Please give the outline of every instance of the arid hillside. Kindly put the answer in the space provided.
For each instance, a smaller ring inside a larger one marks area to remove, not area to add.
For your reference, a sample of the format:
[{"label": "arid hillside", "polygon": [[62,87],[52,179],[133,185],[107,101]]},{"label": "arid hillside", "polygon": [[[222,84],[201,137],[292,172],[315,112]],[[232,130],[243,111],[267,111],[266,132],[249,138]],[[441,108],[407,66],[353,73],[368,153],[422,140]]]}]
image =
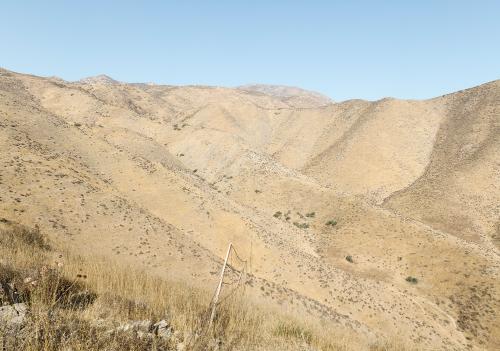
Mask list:
[{"label": "arid hillside", "polygon": [[246,299],[266,309],[285,313],[348,333],[373,344],[385,340],[400,340],[422,350],[500,350],[500,110],[500,80],[425,101],[386,99],[375,102],[356,100],[335,103],[318,94],[299,89],[259,86],[232,88],[121,83],[103,75],[75,82],[25,75],[0,69],[0,219],[35,227],[75,254],[92,253],[124,266],[134,265],[161,279],[175,280],[198,288],[214,290],[228,243],[232,242],[240,258],[231,262],[232,270],[239,271],[246,267]]}]

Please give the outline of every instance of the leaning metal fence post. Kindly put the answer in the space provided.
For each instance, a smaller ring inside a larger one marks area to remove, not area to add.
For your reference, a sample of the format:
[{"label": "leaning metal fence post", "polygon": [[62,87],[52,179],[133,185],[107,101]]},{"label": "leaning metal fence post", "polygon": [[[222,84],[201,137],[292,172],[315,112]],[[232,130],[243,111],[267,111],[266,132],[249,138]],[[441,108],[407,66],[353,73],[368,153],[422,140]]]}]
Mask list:
[{"label": "leaning metal fence post", "polygon": [[232,243],[229,243],[228,249],[226,255],[223,266],[221,271],[220,278],[215,294],[212,304],[212,309],[209,322],[208,328],[209,330],[213,322],[213,320],[215,316],[216,307],[221,290],[225,271],[230,252],[232,247]]}]

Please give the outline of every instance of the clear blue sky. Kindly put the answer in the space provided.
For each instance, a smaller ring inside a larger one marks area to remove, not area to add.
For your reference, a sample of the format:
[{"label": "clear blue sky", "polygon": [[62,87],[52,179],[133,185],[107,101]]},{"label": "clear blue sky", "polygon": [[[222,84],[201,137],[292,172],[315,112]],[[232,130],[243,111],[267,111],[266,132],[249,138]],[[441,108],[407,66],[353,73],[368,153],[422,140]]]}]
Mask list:
[{"label": "clear blue sky", "polygon": [[500,78],[500,0],[479,0],[321,1],[238,1],[210,0],[200,1],[90,1],[46,1],[0,0],[0,67],[21,72],[47,76],[54,75],[70,80],[103,73],[119,80],[130,82],[153,82],[165,84],[196,84],[234,86],[249,83],[262,83],[292,85],[319,91],[338,101],[353,98],[376,99],[386,96],[405,98],[427,98],[462,89]]}]

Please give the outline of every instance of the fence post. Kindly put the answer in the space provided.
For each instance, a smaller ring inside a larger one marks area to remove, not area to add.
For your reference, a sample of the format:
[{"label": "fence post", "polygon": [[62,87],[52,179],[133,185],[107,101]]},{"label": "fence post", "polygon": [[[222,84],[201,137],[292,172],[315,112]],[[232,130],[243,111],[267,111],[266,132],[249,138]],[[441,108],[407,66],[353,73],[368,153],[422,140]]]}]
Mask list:
[{"label": "fence post", "polygon": [[223,266],[221,271],[220,278],[213,301],[212,302],[212,309],[209,322],[208,328],[209,330],[213,322],[213,320],[215,316],[216,307],[221,290],[225,271],[230,252],[232,248],[232,243],[229,243],[228,249],[226,255]]}]

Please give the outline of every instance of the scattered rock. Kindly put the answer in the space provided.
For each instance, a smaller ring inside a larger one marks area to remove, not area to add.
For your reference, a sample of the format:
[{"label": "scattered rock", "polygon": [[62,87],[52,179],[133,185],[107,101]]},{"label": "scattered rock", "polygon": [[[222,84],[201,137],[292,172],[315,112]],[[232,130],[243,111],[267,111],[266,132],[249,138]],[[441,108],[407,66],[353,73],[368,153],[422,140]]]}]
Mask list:
[{"label": "scattered rock", "polygon": [[0,324],[5,326],[8,328],[12,328],[16,329],[22,326],[26,320],[27,308],[26,304],[22,303],[16,303],[18,304],[8,305],[0,307]]},{"label": "scattered rock", "polygon": [[132,321],[121,325],[115,328],[107,331],[108,333],[123,332],[134,332],[141,338],[147,338],[158,337],[164,340],[169,340],[174,334],[173,328],[168,321],[165,319],[153,324],[150,320]]},{"label": "scattered rock", "polygon": [[132,321],[128,323],[121,325],[115,329],[115,331],[124,332],[132,331],[145,333],[149,333],[152,328],[152,322],[148,320],[143,320],[141,321]]},{"label": "scattered rock", "polygon": [[153,325],[153,334],[163,339],[167,340],[171,338],[173,334],[173,329],[166,320],[161,320]]}]

